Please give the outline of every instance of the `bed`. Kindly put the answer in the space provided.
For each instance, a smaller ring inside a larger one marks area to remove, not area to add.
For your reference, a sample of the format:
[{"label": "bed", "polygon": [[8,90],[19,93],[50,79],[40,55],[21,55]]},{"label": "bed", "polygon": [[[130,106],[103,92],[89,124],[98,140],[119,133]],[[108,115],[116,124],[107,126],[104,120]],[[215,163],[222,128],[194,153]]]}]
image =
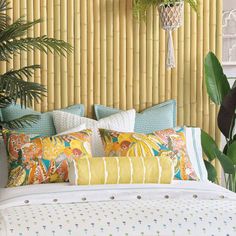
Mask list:
[{"label": "bed", "polygon": [[90,235],[164,235],[215,235],[236,235],[236,195],[228,190],[207,181],[202,182],[192,181],[173,181],[173,183],[168,185],[153,184],[127,185],[72,186],[67,183],[49,184],[25,186],[12,188],[2,188],[0,193],[0,235],[3,236],[42,236]]}]

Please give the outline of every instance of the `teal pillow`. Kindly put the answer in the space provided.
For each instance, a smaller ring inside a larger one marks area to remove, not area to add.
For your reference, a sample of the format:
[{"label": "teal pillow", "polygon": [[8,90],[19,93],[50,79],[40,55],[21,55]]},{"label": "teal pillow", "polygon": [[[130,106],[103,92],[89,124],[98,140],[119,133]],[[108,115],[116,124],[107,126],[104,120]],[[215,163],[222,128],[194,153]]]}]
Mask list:
[{"label": "teal pillow", "polygon": [[[141,112],[136,114],[135,128],[134,132],[148,134],[158,130],[164,130],[162,129],[172,128],[176,127],[176,101],[174,100],[170,100],[163,103],[156,105]],[[95,113],[97,120],[107,117],[116,113],[120,112],[120,110],[118,109],[102,106],[104,105],[94,105]]]},{"label": "teal pillow", "polygon": [[[2,117],[3,121],[7,121],[16,119],[23,116],[31,114],[38,115],[40,115],[40,119],[35,124],[31,122],[31,126],[28,126],[24,128],[17,129],[18,132],[23,132],[29,134],[39,134],[45,136],[52,136],[56,134],[56,130],[54,126],[52,112],[48,112],[42,113],[35,111],[29,108],[21,108],[21,106],[17,104],[15,105],[10,105],[9,107],[1,109]],[[61,110],[69,113],[81,116],[84,116],[84,107],[81,103],[77,105],[73,105],[66,108],[62,109]]]}]

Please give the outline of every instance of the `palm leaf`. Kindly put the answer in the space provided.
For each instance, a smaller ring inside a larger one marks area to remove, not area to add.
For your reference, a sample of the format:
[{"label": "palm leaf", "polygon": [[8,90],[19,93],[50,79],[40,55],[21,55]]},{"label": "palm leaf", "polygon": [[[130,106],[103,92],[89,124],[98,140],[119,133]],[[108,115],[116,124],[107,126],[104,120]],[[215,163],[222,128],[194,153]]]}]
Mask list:
[{"label": "palm leaf", "polygon": [[4,108],[8,106],[12,103],[12,99],[8,96],[6,96],[2,94],[0,94],[0,108]]},{"label": "palm leaf", "polygon": [[20,99],[20,104],[26,106],[28,102],[30,106],[35,98],[36,103],[37,102],[41,101],[41,97],[45,95],[46,90],[44,86],[37,83],[25,81],[24,79],[27,79],[32,76],[34,70],[38,68],[40,68],[41,67],[37,65],[33,65],[31,66],[27,66],[22,68],[18,70],[11,70],[0,76],[0,92],[6,96],[10,97],[13,103],[17,101],[17,99]]},{"label": "palm leaf", "polygon": [[6,14],[6,10],[10,9],[8,8],[9,2],[8,4],[6,0],[0,0],[0,32],[5,29],[6,29],[7,25],[7,23],[10,19],[10,17]]},{"label": "palm leaf", "polygon": [[16,129],[25,127],[27,124],[27,126],[31,126],[32,123],[37,123],[37,122],[40,118],[40,116],[38,115],[26,115],[24,116],[23,116],[19,118],[13,120],[7,121],[2,121],[0,122],[0,126],[5,127],[11,129]]},{"label": "palm leaf", "polygon": [[33,50],[37,49],[46,53],[47,53],[47,51],[51,52],[55,52],[60,55],[65,56],[65,53],[72,50],[72,47],[67,43],[62,40],[59,40],[51,38],[47,38],[47,36],[40,36],[42,37],[31,38],[27,38],[17,39],[10,41],[4,41],[0,43],[0,60],[7,61],[12,58],[13,53],[20,53],[20,51],[26,51]]}]

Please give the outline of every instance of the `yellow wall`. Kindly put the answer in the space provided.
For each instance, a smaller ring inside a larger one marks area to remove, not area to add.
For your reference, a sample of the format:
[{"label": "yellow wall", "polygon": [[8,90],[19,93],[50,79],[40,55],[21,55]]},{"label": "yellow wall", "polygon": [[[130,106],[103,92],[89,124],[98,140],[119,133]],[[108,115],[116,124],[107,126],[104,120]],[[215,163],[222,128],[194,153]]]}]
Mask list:
[{"label": "yellow wall", "polygon": [[43,66],[41,72],[37,72],[32,80],[39,82],[47,86],[48,94],[40,106],[34,106],[39,110],[45,111],[67,106],[76,103],[84,103],[89,117],[92,113],[92,104],[98,103],[123,109],[135,108],[139,111],[168,99],[177,99],[178,109],[178,124],[190,125],[203,127],[219,140],[219,135],[215,125],[216,109],[209,101],[203,81],[203,63],[204,55],[211,49],[221,58],[221,22],[222,0],[200,0],[200,9],[198,18],[186,3],[184,26],[173,33],[177,66],[175,70],[165,70],[166,35],[164,31],[160,29],[157,9],[151,9],[148,13],[147,21],[139,24],[132,16],[132,0],[14,0],[10,0],[12,9],[8,11],[14,20],[21,15],[25,15],[29,21],[41,17],[44,22],[28,32],[28,36],[36,36],[46,34],[51,37],[59,38],[70,42],[74,48],[74,52],[66,58],[61,58],[57,56],[29,52],[14,57],[14,62],[8,64],[7,69],[11,68],[13,63],[15,68],[26,64],[39,63]]}]

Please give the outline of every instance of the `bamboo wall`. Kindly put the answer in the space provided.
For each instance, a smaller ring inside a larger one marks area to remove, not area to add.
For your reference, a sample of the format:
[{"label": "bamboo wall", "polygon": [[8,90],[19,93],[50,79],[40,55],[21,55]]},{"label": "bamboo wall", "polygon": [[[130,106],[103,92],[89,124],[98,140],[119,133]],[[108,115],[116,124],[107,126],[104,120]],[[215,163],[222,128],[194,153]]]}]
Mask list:
[{"label": "bamboo wall", "polygon": [[42,18],[44,22],[28,32],[28,37],[46,35],[67,41],[74,47],[74,52],[66,58],[51,54],[45,55],[38,52],[29,52],[14,56],[14,60],[7,64],[1,66],[1,70],[17,67],[27,64],[40,63],[43,69],[37,72],[32,79],[48,87],[48,95],[40,105],[35,104],[35,109],[43,111],[56,109],[77,103],[83,103],[86,108],[86,115],[92,116],[92,104],[102,104],[123,109],[134,108],[139,111],[168,99],[176,99],[178,106],[178,125],[182,124],[202,127],[219,141],[219,133],[216,129],[216,108],[208,99],[203,79],[203,59],[209,50],[215,52],[221,58],[222,45],[221,44],[222,0],[200,0],[200,8],[198,18],[186,3],[185,12],[184,26],[173,33],[177,66],[174,70],[165,69],[166,39],[165,33],[159,26],[159,17],[156,9],[150,9],[146,22],[139,23],[132,18],[132,0],[10,0],[12,9],[8,11],[14,21],[22,14],[28,20]]}]

